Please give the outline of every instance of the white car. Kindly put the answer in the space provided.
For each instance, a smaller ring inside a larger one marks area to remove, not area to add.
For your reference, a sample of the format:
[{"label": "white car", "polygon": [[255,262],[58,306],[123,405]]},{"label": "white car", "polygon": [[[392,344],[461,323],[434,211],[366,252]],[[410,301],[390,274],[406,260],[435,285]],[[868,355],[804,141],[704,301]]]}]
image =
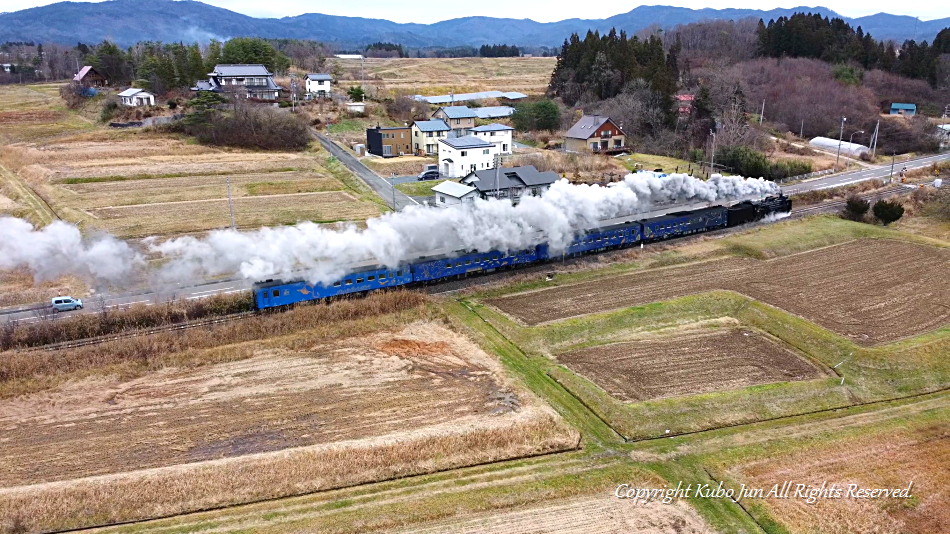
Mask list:
[{"label": "white car", "polygon": [[67,296],[62,296],[51,299],[51,305],[54,310],[58,312],[77,310],[83,308],[83,303],[81,299],[77,299]]}]

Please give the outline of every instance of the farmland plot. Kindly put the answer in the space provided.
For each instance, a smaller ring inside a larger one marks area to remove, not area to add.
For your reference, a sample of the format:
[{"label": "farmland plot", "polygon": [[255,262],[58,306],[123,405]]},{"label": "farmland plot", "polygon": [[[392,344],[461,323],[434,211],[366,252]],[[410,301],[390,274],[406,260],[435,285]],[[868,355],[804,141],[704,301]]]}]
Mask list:
[{"label": "farmland plot", "polygon": [[417,322],[400,329],[315,346],[304,337],[276,338],[257,344],[251,358],[193,368],[165,367],[135,379],[97,375],[69,382],[51,390],[0,401],[0,423],[4,452],[0,465],[0,517],[20,517],[33,529],[55,529],[153,516],[312,491],[576,447],[579,437],[533,395],[508,380],[495,361],[465,338],[435,323]]},{"label": "farmland plot", "polygon": [[840,245],[766,261],[731,259],[647,271],[492,299],[488,302],[521,322],[531,325],[720,289],[736,291],[804,317],[860,343],[881,343],[932,330],[946,323],[950,315],[950,282],[944,274],[950,258],[950,250],[900,241],[864,239]]},{"label": "farmland plot", "polygon": [[612,396],[624,402],[630,402],[740,388],[764,383],[804,380],[825,376],[819,368],[766,336],[752,329],[728,328],[686,332],[587,348],[556,356],[557,360],[601,386]]}]

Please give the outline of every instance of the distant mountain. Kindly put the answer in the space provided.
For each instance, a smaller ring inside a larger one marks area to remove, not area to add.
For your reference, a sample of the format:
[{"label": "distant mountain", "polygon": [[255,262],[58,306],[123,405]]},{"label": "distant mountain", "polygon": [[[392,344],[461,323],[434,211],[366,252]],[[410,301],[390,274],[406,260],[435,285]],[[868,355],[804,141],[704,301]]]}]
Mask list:
[{"label": "distant mountain", "polygon": [[[112,0],[98,3],[62,2],[0,15],[0,41],[50,41],[68,44],[79,42],[94,43],[108,38],[124,46],[143,40],[192,42],[243,36],[278,38],[305,38],[336,44],[342,47],[363,45],[377,41],[397,42],[410,47],[478,45],[504,43],[525,46],[559,46],[573,31],[582,34],[591,29],[603,32],[615,27],[631,34],[654,25],[666,28],[707,19],[734,19],[753,17],[767,20],[800,12],[816,12],[830,17],[841,16],[824,7],[801,7],[763,11],[747,9],[693,9],[664,6],[640,6],[629,12],[604,19],[571,19],[550,23],[491,17],[466,17],[429,24],[403,24],[377,19],[311,14],[280,18],[256,18],[191,0]],[[911,17],[881,14],[853,19],[843,18],[854,26],[860,26],[878,39],[893,39],[901,42],[906,39],[931,40],[942,28],[950,26],[950,18],[931,21],[919,21]]]}]

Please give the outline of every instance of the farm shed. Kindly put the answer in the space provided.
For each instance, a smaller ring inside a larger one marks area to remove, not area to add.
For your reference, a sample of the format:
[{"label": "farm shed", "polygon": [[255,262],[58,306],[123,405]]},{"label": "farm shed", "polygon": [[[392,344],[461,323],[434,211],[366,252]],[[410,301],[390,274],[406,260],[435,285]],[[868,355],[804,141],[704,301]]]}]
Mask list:
[{"label": "farm shed", "polygon": [[478,196],[477,189],[471,186],[452,181],[445,181],[431,189],[435,194],[437,207],[444,208],[474,201]]},{"label": "farm shed", "polygon": [[142,89],[135,88],[131,88],[119,93],[118,96],[122,104],[126,106],[136,107],[141,106],[155,106],[155,95]]},{"label": "farm shed", "polygon": [[897,115],[912,116],[916,115],[917,108],[916,104],[910,103],[892,103],[890,107],[889,115]]}]

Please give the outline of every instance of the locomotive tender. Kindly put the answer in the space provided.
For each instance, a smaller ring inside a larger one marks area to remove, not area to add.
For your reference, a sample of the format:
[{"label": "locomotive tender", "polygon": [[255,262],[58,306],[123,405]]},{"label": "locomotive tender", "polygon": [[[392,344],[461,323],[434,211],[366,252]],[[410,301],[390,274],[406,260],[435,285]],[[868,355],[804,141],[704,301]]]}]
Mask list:
[{"label": "locomotive tender", "polygon": [[270,280],[254,284],[253,290],[256,308],[265,309],[350,294],[362,293],[380,289],[436,282],[443,280],[516,267],[663,240],[754,222],[773,214],[790,212],[791,200],[781,194],[760,200],[747,200],[727,207],[720,205],[685,211],[678,211],[636,221],[625,221],[589,230],[575,238],[563,253],[551,253],[546,242],[527,249],[514,251],[463,252],[426,258],[392,269],[371,264],[354,267],[352,272],[328,285],[294,281]]}]

